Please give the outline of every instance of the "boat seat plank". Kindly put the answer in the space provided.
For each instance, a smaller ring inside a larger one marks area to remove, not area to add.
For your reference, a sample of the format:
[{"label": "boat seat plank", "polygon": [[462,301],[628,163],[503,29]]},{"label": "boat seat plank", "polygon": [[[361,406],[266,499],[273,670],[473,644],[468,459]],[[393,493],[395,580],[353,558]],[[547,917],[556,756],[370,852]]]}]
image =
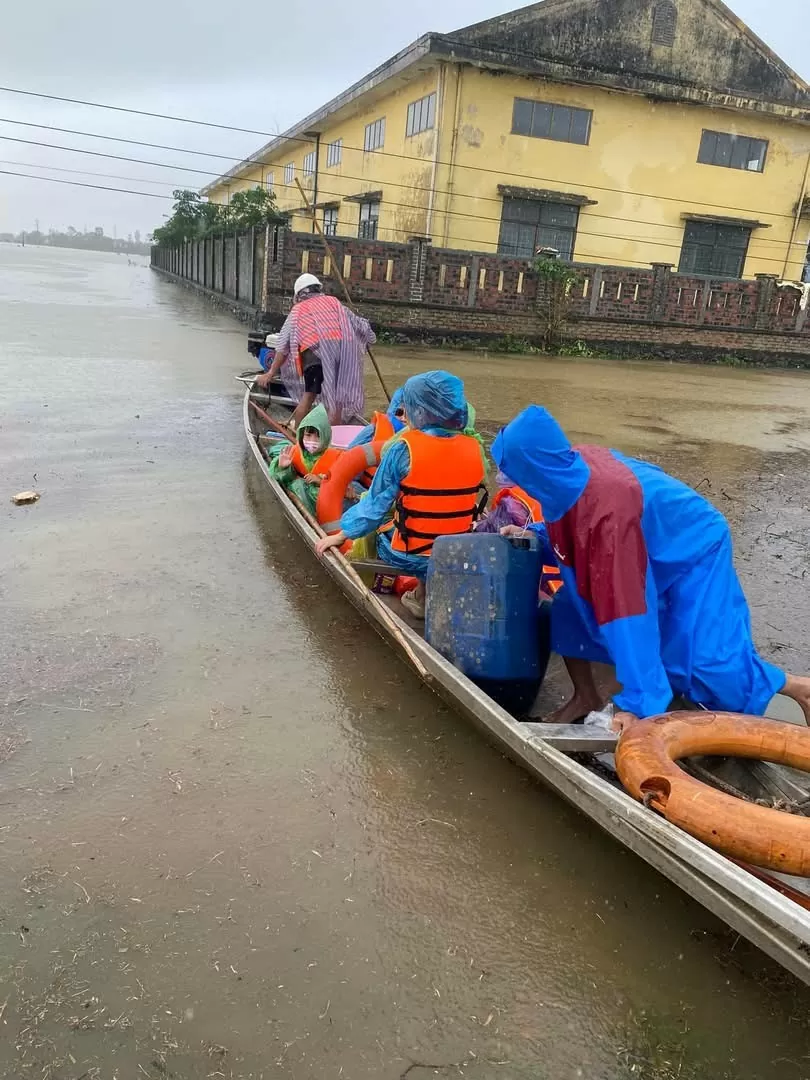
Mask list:
[{"label": "boat seat plank", "polygon": [[790,773],[794,770],[788,770],[768,762],[752,761],[747,764],[752,774],[770,794],[778,798],[783,798],[800,801],[810,796],[810,790],[807,783],[799,784]]},{"label": "boat seat plank", "polygon": [[619,737],[617,733],[586,727],[581,724],[551,724],[526,722],[522,727],[536,737],[564,752],[581,752],[602,753],[614,751]]},{"label": "boat seat plank", "polygon": [[348,559],[350,565],[359,572],[371,572],[394,576],[399,576],[403,574],[402,569],[397,568],[378,560],[370,559]]}]

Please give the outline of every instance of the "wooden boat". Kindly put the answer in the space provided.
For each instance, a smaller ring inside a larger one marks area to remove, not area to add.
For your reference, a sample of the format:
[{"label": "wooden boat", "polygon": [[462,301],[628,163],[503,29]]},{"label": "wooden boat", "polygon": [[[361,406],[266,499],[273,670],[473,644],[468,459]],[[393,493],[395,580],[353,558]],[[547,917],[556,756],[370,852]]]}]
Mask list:
[{"label": "wooden boat", "polygon": [[[398,600],[373,593],[358,574],[358,565],[333,552],[319,561],[345,595],[426,683],[487,736],[496,746],[725,922],[805,983],[810,984],[810,881],[738,865],[635,801],[596,764],[595,755],[609,753],[615,746],[616,736],[575,725],[558,726],[519,721],[503,709],[428,644],[415,624],[410,624]],[[316,521],[268,474],[262,439],[267,427],[251,405],[251,392],[248,384],[243,405],[245,431],[255,462],[282,512],[311,550],[322,533]],[[734,783],[747,784],[753,794],[806,798],[807,792],[784,770],[758,763],[745,767],[745,777],[734,776]],[[290,402],[284,391],[253,396],[280,419],[289,412]],[[376,564],[362,564],[360,568],[373,569]]]}]

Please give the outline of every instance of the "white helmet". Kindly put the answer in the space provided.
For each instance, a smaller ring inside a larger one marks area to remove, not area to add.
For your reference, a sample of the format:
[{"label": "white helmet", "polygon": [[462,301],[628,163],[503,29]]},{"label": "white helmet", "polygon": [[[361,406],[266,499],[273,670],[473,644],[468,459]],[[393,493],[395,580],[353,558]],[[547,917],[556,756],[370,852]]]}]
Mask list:
[{"label": "white helmet", "polygon": [[295,298],[304,290],[313,287],[321,287],[321,282],[314,274],[308,273],[304,273],[299,276],[295,282],[293,292]]},{"label": "white helmet", "polygon": [[265,340],[265,346],[269,348],[276,348],[278,343],[279,337],[279,333],[267,333]]}]

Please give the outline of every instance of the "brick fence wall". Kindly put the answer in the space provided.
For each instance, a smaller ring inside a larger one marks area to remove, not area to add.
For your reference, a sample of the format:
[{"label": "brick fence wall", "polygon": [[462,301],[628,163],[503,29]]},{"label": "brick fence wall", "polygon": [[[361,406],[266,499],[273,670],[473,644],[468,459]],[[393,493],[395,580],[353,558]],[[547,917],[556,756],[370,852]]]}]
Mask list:
[{"label": "brick fence wall", "polygon": [[[289,308],[293,282],[305,270],[321,276],[328,291],[341,295],[336,269],[344,275],[358,308],[379,327],[413,337],[504,336],[539,339],[544,331],[545,287],[526,260],[434,247],[428,239],[416,238],[405,244],[352,238],[330,238],[331,257],[317,235],[280,229],[258,229],[242,234],[191,242],[176,249],[152,249],[152,267],[252,311],[268,327],[278,326]],[[626,344],[629,350],[669,353],[673,351],[772,353],[775,359],[810,357],[810,327],[797,290],[777,287],[777,278],[761,274],[754,281],[704,278],[673,273],[669,264],[652,264],[649,269],[576,263],[579,277],[571,292],[571,320],[565,333],[587,341]]]}]

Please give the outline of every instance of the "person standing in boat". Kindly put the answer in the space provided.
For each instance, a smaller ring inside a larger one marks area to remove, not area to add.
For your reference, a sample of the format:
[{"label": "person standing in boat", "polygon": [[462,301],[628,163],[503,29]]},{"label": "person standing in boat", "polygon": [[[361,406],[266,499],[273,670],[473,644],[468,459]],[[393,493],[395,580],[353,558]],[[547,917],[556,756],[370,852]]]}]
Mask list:
[{"label": "person standing in boat", "polygon": [[339,533],[318,540],[317,554],[376,532],[377,555],[387,564],[419,580],[419,586],[401,597],[404,608],[416,618],[425,618],[425,580],[434,540],[439,536],[468,532],[473,524],[485,475],[485,461],[480,440],[471,430],[471,409],[466,402],[462,380],[444,371],[430,371],[410,378],[401,390],[406,429],[396,436],[385,452],[366,496],[341,516]]},{"label": "person standing in boat", "polygon": [[810,679],[788,674],[760,658],[753,644],[748,606],[734,568],[731,535],[726,519],[701,495],[655,466],[599,446],[573,447],[556,421],[542,406],[529,406],[499,433],[491,450],[496,464],[542,505],[547,531],[565,583],[552,605],[552,649],[562,656],[573,684],[573,698],[547,720],[568,724],[605,704],[593,680],[591,662],[613,663],[621,690],[614,697],[620,724],[666,712],[676,694],[709,709],[761,715],[774,695],[782,694],[798,702],[810,725]]},{"label": "person standing in boat", "polygon": [[347,308],[337,298],[324,294],[320,280],[312,274],[306,273],[299,276],[294,285],[293,307],[278,336],[274,361],[268,371],[256,378],[256,385],[264,388],[280,374],[290,394],[298,403],[290,421],[293,430],[320,397],[332,425],[347,422],[362,414],[364,403],[363,360],[366,348],[377,340],[368,321]]}]

